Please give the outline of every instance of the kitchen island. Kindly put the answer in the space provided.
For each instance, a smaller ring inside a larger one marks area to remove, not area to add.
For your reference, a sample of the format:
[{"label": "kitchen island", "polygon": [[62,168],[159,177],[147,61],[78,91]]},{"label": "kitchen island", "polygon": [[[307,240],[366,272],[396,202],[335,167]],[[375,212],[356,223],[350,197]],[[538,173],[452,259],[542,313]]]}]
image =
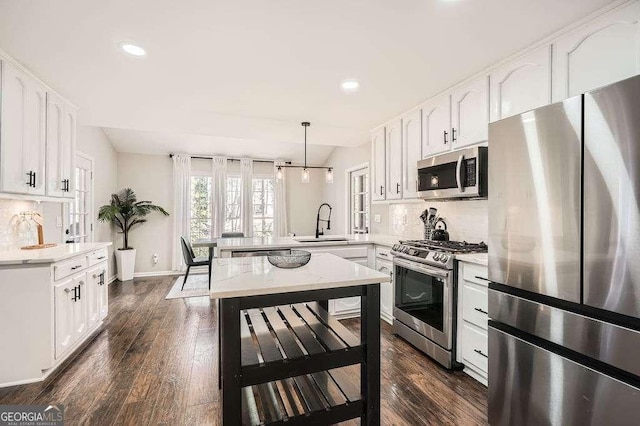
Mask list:
[{"label": "kitchen island", "polygon": [[[271,265],[265,257],[253,257],[214,259],[210,298],[219,299],[220,349],[220,383],[222,391],[223,425],[254,424],[280,422],[330,424],[360,417],[363,424],[379,424],[380,394],[380,283],[389,283],[387,275],[330,254],[314,252],[308,265],[295,269],[280,269]],[[326,311],[326,300],[355,296],[362,298],[360,339],[354,336]],[[360,363],[360,386],[340,368]]]}]

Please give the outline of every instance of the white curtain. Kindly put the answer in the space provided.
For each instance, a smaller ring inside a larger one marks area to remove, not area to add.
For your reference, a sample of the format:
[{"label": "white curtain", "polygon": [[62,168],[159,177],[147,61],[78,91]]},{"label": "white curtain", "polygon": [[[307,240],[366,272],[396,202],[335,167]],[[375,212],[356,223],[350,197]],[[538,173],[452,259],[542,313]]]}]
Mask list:
[{"label": "white curtain", "polygon": [[226,191],[227,169],[227,158],[223,157],[214,157],[212,160],[212,169],[213,175],[211,201],[212,205],[212,238],[219,238],[224,231],[226,212]]},{"label": "white curtain", "polygon": [[[288,235],[287,222],[286,199],[286,180],[286,175],[283,168],[282,179],[278,180],[277,177],[274,181],[274,228],[273,237],[284,237]],[[274,177],[277,173],[277,167],[286,164],[283,162],[274,162]]]},{"label": "white curtain", "polygon": [[174,271],[181,271],[185,269],[180,240],[181,235],[189,239],[190,229],[191,187],[191,160],[190,156],[184,155],[173,155],[173,162],[174,203],[173,222],[172,266]]},{"label": "white curtain", "polygon": [[245,237],[253,237],[253,160],[243,158],[241,161],[241,205],[240,212],[242,232],[243,232]]}]

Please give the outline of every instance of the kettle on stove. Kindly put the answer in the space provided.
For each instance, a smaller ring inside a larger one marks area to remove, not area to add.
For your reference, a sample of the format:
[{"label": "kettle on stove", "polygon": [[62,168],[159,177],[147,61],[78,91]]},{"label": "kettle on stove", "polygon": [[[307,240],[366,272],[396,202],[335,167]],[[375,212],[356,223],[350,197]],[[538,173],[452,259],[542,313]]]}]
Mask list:
[{"label": "kettle on stove", "polygon": [[[445,221],[443,221],[445,220],[441,218],[436,221],[434,228],[435,228],[432,233],[431,239],[435,241],[449,241],[449,234],[447,230],[447,226]],[[445,228],[438,228],[438,224],[442,224]]]}]

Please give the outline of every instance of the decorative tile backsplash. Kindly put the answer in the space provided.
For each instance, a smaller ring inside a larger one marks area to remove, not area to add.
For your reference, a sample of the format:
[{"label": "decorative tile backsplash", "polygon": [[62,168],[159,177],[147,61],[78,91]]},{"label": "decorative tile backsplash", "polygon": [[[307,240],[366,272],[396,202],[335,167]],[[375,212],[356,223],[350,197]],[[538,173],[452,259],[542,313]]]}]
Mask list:
[{"label": "decorative tile backsplash", "polygon": [[422,239],[424,234],[423,225],[420,216],[422,212],[430,207],[438,208],[438,214],[445,220],[451,240],[464,241],[477,243],[482,241],[486,242],[488,237],[488,200],[473,200],[471,201],[427,202],[421,203],[389,204],[389,234],[409,239]]},{"label": "decorative tile backsplash", "polygon": [[19,213],[25,211],[39,211],[42,215],[42,207],[39,203],[31,201],[5,200],[0,198],[0,251],[12,250],[27,245],[37,244],[38,240],[37,235],[37,229],[35,223],[24,222],[19,221]]}]

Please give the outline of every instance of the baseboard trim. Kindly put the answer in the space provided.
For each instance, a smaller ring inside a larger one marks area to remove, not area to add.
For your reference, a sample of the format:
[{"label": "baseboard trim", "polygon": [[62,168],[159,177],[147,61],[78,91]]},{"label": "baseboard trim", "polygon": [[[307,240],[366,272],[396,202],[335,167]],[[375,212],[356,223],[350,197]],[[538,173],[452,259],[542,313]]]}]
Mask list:
[{"label": "baseboard trim", "polygon": [[108,285],[114,282],[115,280],[116,282],[117,277],[118,276],[114,275],[110,277],[107,282]]},{"label": "baseboard trim", "polygon": [[177,271],[153,271],[151,272],[138,272],[134,273],[134,278],[154,277],[161,276],[169,276],[180,275],[184,273]]}]

